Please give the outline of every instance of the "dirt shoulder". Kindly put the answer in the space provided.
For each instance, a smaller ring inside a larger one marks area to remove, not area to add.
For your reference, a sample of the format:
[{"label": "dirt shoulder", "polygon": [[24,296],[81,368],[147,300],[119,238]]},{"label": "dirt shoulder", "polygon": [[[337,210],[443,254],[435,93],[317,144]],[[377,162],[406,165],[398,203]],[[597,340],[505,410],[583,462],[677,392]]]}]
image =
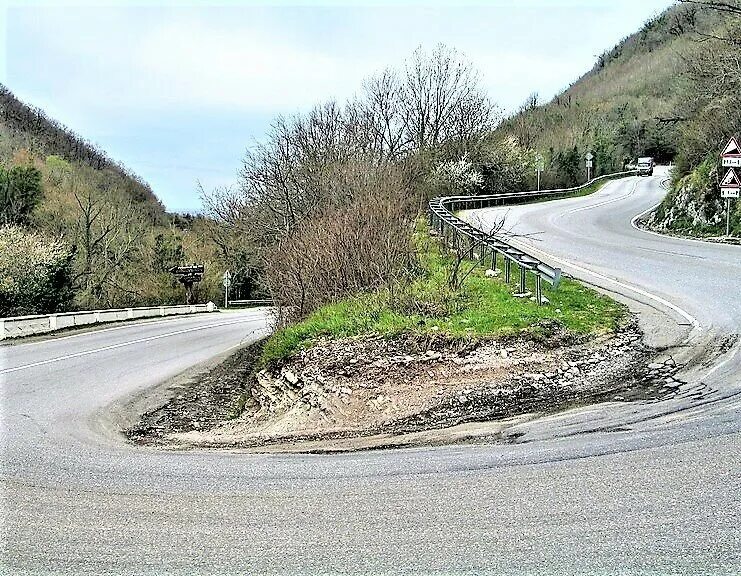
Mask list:
[{"label": "dirt shoulder", "polygon": [[130,441],[174,449],[201,447],[280,451],[324,452],[399,446],[447,444],[459,442],[508,441],[507,429],[514,423],[574,407],[607,400],[622,401],[660,397],[680,385],[673,377],[678,368],[669,356],[656,363],[656,352],[645,345],[634,321],[615,333],[598,337],[574,336],[554,322],[545,322],[540,331],[542,335],[492,340],[459,340],[437,335],[425,337],[406,335],[388,339],[375,336],[320,340],[278,368],[253,372],[262,342],[239,351],[213,370],[178,385],[161,406],[143,415],[137,424],[125,432]]}]

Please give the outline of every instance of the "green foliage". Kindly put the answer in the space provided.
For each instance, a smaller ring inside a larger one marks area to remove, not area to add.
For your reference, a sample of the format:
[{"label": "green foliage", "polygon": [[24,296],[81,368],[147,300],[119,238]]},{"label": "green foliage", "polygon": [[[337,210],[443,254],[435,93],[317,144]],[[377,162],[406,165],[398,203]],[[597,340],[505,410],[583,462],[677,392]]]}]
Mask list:
[{"label": "green foliage", "polygon": [[185,260],[185,255],[182,244],[175,234],[162,232],[158,232],[154,234],[154,254],[153,269],[158,272],[168,272],[172,268],[181,265]]},{"label": "green foliage", "polygon": [[[667,231],[698,236],[718,236],[725,235],[726,215],[726,201],[721,198],[718,182],[720,178],[718,156],[714,153],[708,155],[694,170],[682,177],[677,169],[673,171],[673,186],[653,216],[653,223]],[[732,235],[741,235],[741,210],[738,202],[731,202],[730,231]]]},{"label": "green foliage", "polygon": [[464,281],[460,292],[451,292],[448,286],[448,277],[452,263],[450,255],[441,252],[440,246],[425,233],[417,233],[418,254],[422,267],[421,275],[408,285],[391,287],[362,294],[322,307],[300,322],[277,331],[265,344],[261,361],[263,365],[278,363],[321,336],[346,337],[367,334],[390,336],[402,333],[441,334],[456,338],[501,336],[536,331],[538,322],[548,319],[556,320],[570,330],[580,333],[605,332],[614,330],[625,317],[625,307],[574,281],[564,280],[557,290],[546,290],[551,305],[541,306],[527,299],[517,299],[512,296],[513,287],[498,279],[486,278],[483,266],[478,266]]},{"label": "green foliage", "polygon": [[582,170],[581,166],[582,160],[577,147],[575,146],[568,149],[555,151],[552,156],[552,164],[556,170],[561,175],[563,186],[568,187],[572,187],[577,185],[583,177],[581,177]]},{"label": "green foliage", "polygon": [[482,149],[479,160],[483,177],[483,191],[487,194],[494,194],[521,191],[527,187],[528,176],[535,171],[535,156],[532,151],[522,146],[515,137],[508,136],[486,142]]},{"label": "green foliage", "polygon": [[[648,22],[643,28],[600,56],[594,68],[544,106],[533,106],[530,98],[514,116],[504,122],[495,133],[514,136],[523,145],[545,154],[547,162],[542,178],[543,187],[559,187],[583,182],[585,178],[584,156],[588,151],[594,154],[594,174],[599,175],[622,169],[628,161],[641,156],[652,156],[659,161],[668,162],[678,153],[677,142],[681,141],[684,148],[684,118],[693,113],[686,104],[688,99],[697,98],[698,93],[685,69],[686,60],[699,51],[706,51],[707,43],[699,42],[695,30],[699,27],[711,35],[723,28],[726,17],[720,12],[685,6],[674,6]],[[719,75],[709,76],[702,81],[708,83],[718,81]],[[696,165],[698,158],[696,154],[689,162],[690,169]]]},{"label": "green foliage", "polygon": [[0,224],[27,224],[31,214],[42,198],[41,173],[36,167],[32,166],[15,166],[9,169],[0,167]]},{"label": "green foliage", "polygon": [[0,227],[0,317],[20,315],[41,314],[63,311],[70,306],[72,297],[71,282],[71,254],[69,248],[62,242],[53,240],[36,233],[29,232],[18,226],[11,226]]}]

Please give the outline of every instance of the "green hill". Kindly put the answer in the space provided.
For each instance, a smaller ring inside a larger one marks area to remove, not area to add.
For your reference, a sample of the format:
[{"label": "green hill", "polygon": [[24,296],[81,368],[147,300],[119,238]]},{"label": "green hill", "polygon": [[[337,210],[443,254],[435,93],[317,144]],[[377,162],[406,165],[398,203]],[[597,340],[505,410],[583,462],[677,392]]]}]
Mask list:
[{"label": "green hill", "polygon": [[[23,104],[5,87],[0,85],[0,221],[5,227],[0,230],[0,248],[6,247],[0,267],[0,316],[64,310],[71,308],[100,308],[182,302],[184,292],[167,270],[173,266],[195,261],[207,263],[207,277],[200,287],[200,299],[215,299],[220,292],[218,253],[208,234],[210,223],[205,219],[170,215],[144,181],[72,131],[46,116],[42,110]],[[37,267],[31,275],[38,286],[48,291],[52,285],[58,288],[58,298],[41,299],[22,294],[23,286],[34,282],[17,282],[17,271]],[[10,245],[20,241],[36,248],[26,251],[11,251]]]},{"label": "green hill", "polygon": [[[688,2],[675,5],[646,23],[640,30],[600,56],[594,67],[548,103],[539,106],[534,96],[498,128],[497,133],[515,136],[521,145],[537,150],[544,155],[547,166],[542,179],[545,186],[573,185],[586,179],[584,156],[588,151],[594,154],[596,175],[619,170],[638,156],[652,156],[662,162],[674,161],[673,192],[653,221],[658,228],[693,233],[718,233],[723,211],[715,181],[718,150],[728,137],[741,131],[738,111],[741,82],[737,59],[741,2],[731,0],[723,3]],[[738,212],[734,223],[738,230]]]}]

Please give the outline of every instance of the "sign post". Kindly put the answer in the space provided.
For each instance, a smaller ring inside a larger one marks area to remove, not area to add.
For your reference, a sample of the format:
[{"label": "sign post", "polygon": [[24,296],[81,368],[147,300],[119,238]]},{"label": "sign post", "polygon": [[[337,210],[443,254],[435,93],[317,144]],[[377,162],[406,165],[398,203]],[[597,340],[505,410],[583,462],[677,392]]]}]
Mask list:
[{"label": "sign post", "polygon": [[223,283],[225,290],[225,302],[224,309],[228,308],[229,294],[229,289],[231,282],[231,275],[229,270],[226,270],[223,276]]},{"label": "sign post", "polygon": [[741,149],[736,138],[732,137],[724,149],[721,156],[722,160],[722,166],[729,168],[720,183],[721,197],[726,199],[726,236],[730,236],[730,199],[739,199],[741,187],[741,180],[735,170],[735,168],[741,168]]},{"label": "sign post", "polygon": [[536,161],[537,183],[537,190],[540,191],[541,185],[541,173],[544,169],[544,156],[539,152],[536,156]]},{"label": "sign post", "polygon": [[186,304],[192,304],[193,296],[193,284],[197,283],[201,281],[205,272],[205,268],[203,264],[191,264],[193,265],[179,266],[172,267],[169,271],[176,276],[179,282],[183,284],[186,290]]},{"label": "sign post", "polygon": [[594,155],[590,152],[586,154],[586,155],[587,179],[588,182],[591,181],[591,174],[593,165],[593,161]]}]

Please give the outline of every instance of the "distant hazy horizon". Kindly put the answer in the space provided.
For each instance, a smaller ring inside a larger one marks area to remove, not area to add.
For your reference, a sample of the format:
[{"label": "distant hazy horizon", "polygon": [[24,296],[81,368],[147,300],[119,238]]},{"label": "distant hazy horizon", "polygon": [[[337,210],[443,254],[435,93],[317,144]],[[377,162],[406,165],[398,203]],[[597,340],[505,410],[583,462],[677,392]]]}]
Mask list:
[{"label": "distant hazy horizon", "polygon": [[418,45],[430,50],[439,42],[462,51],[477,68],[492,100],[510,113],[534,91],[547,101],[592,67],[598,55],[641,27],[642,23],[673,3],[668,0],[627,1],[617,6],[609,1],[446,2],[277,2],[231,2],[215,7],[174,2],[145,7],[122,1],[87,7],[68,3],[33,2],[6,6],[0,26],[5,32],[5,54],[0,67],[1,81],[25,102],[42,108],[52,117],[94,143],[146,180],[170,211],[199,211],[197,180],[207,189],[234,183],[246,147],[262,139],[273,117],[306,111],[314,105],[332,99],[342,102],[360,89],[362,79],[389,66],[400,66]]}]

